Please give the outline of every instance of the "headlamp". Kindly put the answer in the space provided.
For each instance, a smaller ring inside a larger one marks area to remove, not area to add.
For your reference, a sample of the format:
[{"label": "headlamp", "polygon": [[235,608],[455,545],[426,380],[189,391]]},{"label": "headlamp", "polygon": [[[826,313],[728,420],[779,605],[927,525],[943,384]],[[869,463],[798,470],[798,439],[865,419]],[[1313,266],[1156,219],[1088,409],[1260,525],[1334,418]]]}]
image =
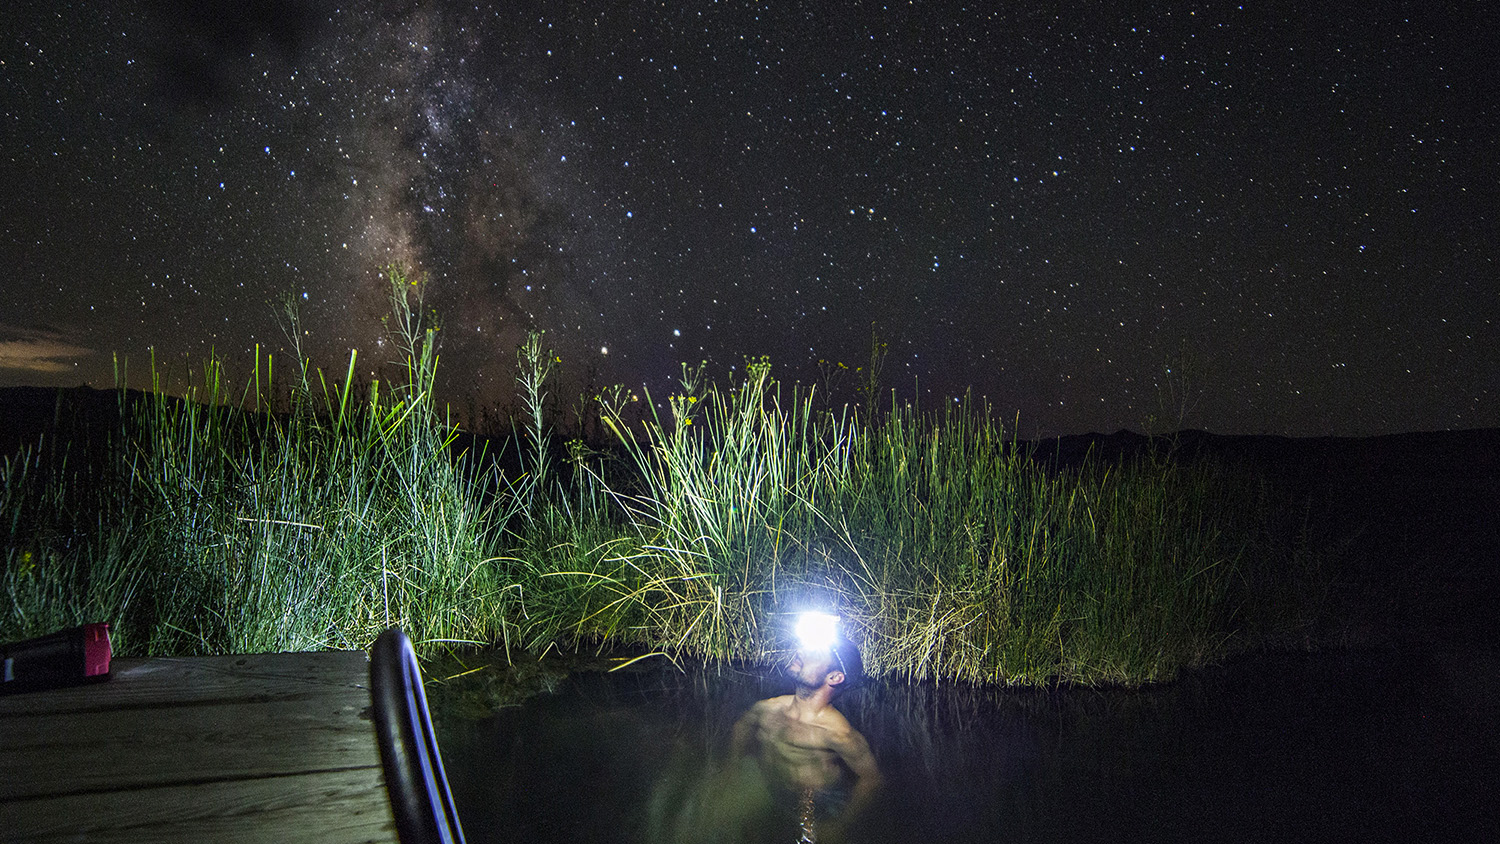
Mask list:
[{"label": "headlamp", "polygon": [[830,650],[838,637],[838,617],[827,613],[812,611],[800,613],[794,629],[803,649],[822,651]]}]

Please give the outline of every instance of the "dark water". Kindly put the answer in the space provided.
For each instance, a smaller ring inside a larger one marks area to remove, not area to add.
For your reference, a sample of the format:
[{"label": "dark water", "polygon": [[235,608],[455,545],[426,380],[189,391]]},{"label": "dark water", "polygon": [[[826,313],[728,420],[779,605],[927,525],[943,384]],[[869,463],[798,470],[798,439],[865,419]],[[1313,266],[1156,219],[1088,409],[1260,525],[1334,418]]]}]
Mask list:
[{"label": "dark water", "polygon": [[[870,742],[887,783],[880,800],[848,840],[875,842],[990,841],[1500,841],[1500,768],[1494,727],[1497,660],[1493,651],[1460,654],[1427,648],[1256,656],[1193,674],[1172,685],[1141,691],[1067,689],[1020,691],[914,684],[873,684],[842,699],[838,705]],[[753,701],[789,690],[787,683],[751,673],[712,670],[684,673],[660,664],[623,672],[574,674],[552,693],[481,721],[446,724],[441,739],[464,830],[473,842],[659,842],[735,840],[714,810],[751,786],[726,760],[731,724]],[[761,840],[793,842],[796,832],[788,826]]]}]

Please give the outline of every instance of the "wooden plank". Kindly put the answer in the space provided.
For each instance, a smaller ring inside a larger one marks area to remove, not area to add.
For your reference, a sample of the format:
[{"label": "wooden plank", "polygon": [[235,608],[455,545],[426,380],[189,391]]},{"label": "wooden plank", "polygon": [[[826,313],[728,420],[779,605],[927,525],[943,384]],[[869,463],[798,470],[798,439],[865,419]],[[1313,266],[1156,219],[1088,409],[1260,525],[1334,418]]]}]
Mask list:
[{"label": "wooden plank", "polygon": [[256,703],[208,704],[10,718],[0,727],[0,754],[6,772],[0,779],[0,800],[103,790],[109,790],[379,765],[372,723],[359,716],[365,701],[350,703],[347,699]]},{"label": "wooden plank", "polygon": [[395,842],[370,712],[367,657],[362,651],[115,661],[110,682],[0,698],[0,842],[96,841],[101,842]]},{"label": "wooden plank", "polygon": [[162,844],[218,842],[225,844],[357,844],[363,842],[395,843],[396,834],[380,770],[368,769],[307,774],[251,780],[80,795],[0,803],[0,842],[33,842],[37,844],[70,841],[115,842],[122,844]]},{"label": "wooden plank", "polygon": [[0,697],[0,727],[7,717],[77,712],[215,701],[258,701],[293,700],[357,689],[367,700],[369,658],[363,651],[324,652],[143,659],[123,658],[112,661],[110,680],[73,687]]}]

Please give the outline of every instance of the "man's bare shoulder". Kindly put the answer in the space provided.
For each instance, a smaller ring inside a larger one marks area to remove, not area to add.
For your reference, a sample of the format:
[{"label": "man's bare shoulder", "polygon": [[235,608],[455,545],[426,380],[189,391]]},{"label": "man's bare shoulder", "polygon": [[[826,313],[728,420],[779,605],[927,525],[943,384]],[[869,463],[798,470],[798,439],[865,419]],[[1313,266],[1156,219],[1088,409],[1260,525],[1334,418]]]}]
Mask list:
[{"label": "man's bare shoulder", "polygon": [[766,713],[770,711],[783,710],[791,704],[795,699],[795,695],[783,695],[760,700],[752,706],[750,711],[760,714]]},{"label": "man's bare shoulder", "polygon": [[839,737],[845,737],[852,733],[856,734],[852,726],[841,712],[834,707],[830,706],[820,712],[818,718],[818,725]]}]

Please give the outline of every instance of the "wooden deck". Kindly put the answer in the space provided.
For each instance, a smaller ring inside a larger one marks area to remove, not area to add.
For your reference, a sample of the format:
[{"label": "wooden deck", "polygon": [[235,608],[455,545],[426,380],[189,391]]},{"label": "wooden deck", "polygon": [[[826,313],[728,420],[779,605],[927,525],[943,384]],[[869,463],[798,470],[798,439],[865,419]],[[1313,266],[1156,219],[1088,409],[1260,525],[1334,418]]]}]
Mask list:
[{"label": "wooden deck", "polygon": [[369,711],[368,656],[359,651],[194,658],[116,659],[108,682],[65,689],[0,697],[0,842],[318,842],[322,844],[397,841]]}]

